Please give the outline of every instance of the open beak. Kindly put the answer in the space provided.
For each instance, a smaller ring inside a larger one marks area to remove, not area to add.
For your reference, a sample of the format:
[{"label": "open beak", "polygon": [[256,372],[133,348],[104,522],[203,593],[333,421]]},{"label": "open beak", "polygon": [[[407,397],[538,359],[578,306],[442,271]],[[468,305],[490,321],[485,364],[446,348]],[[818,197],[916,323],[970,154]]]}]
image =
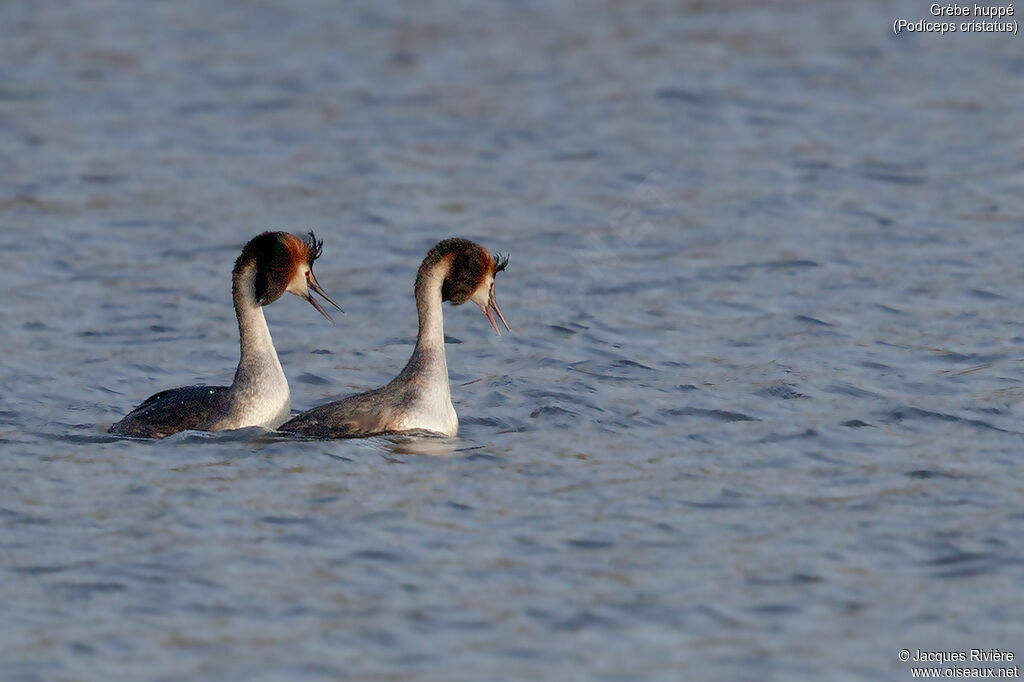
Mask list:
[{"label": "open beak", "polygon": [[494,314],[495,312],[507,331],[511,331],[510,327],[505,319],[492,290],[489,299],[488,306],[484,311],[492,327],[500,338],[501,334],[495,320]]},{"label": "open beak", "polygon": [[313,297],[310,291],[314,292],[323,298],[340,311],[344,312],[341,308],[321,287],[310,269],[307,279],[307,287],[306,300],[310,302],[317,311],[333,324],[334,322],[330,315],[324,309]]}]

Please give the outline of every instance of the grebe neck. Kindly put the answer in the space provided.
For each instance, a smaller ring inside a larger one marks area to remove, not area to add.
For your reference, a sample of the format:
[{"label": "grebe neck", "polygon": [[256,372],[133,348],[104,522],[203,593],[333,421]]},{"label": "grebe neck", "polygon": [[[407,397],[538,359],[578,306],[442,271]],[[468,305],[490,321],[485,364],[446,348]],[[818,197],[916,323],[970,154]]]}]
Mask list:
[{"label": "grebe neck", "polygon": [[277,355],[265,318],[263,308],[256,299],[255,290],[256,266],[255,262],[249,262],[238,269],[233,276],[233,300],[238,324],[240,340],[240,358],[231,389],[234,392],[243,392],[247,389],[255,389],[258,385],[264,391],[271,386],[281,387],[282,383],[287,394],[287,382]]},{"label": "grebe neck", "polygon": [[448,375],[444,345],[442,285],[450,270],[451,258],[420,267],[415,285],[415,294],[419,326],[416,344],[412,356],[400,376],[406,379],[414,379],[437,388],[443,386],[443,393],[448,396]]}]

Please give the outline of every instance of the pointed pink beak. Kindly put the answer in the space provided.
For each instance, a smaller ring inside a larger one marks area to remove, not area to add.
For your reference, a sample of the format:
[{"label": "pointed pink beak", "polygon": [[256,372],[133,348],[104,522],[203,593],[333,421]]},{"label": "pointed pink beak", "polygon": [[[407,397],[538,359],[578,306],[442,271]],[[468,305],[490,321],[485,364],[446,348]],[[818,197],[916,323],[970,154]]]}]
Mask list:
[{"label": "pointed pink beak", "polygon": [[[328,302],[340,311],[344,312],[341,308],[320,286],[312,270],[309,270],[307,277],[307,288],[321,296]],[[333,324],[334,322],[332,318],[314,298],[311,294],[307,292],[306,298],[320,314]]]},{"label": "pointed pink beak", "polygon": [[496,300],[493,289],[489,298],[488,306],[484,311],[492,327],[500,338],[501,334],[495,320],[494,313],[497,313],[498,318],[500,319],[506,330],[510,332],[511,330]]}]

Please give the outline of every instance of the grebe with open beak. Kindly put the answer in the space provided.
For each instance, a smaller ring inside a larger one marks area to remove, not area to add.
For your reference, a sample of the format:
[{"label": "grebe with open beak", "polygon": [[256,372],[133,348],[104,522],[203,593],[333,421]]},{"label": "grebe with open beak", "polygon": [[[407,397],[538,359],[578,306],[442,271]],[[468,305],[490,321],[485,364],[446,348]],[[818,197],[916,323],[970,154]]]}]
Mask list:
[{"label": "grebe with open beak", "polygon": [[482,246],[464,239],[446,239],[432,248],[420,266],[414,288],[419,321],[419,330],[415,348],[406,366],[396,378],[381,388],[316,407],[293,418],[280,427],[280,431],[316,438],[350,438],[408,431],[427,431],[451,437],[458,432],[458,418],[451,401],[444,343],[442,303],[449,300],[455,306],[471,300],[480,307],[500,337],[495,314],[509,332],[509,327],[495,298],[494,281],[496,274],[506,268],[508,259],[493,256]]},{"label": "grebe with open beak", "polygon": [[306,239],[284,232],[264,232],[247,243],[235,263],[232,275],[232,291],[240,338],[240,359],[231,386],[193,386],[166,390],[152,396],[111,427],[109,433],[137,437],[162,438],[184,430],[216,431],[256,426],[275,428],[287,419],[290,412],[290,392],[262,310],[287,292],[306,298],[326,319],[334,322],[312,295],[313,291],[340,310],[342,309],[320,287],[312,270],[313,262],[321,255],[322,245],[311,232]]}]

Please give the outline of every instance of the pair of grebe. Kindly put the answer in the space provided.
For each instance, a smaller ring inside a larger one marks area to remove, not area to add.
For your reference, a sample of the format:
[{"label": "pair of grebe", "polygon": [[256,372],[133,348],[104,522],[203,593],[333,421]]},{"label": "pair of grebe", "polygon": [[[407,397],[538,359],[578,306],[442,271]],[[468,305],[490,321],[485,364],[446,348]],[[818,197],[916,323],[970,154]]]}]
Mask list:
[{"label": "pair of grebe", "polygon": [[288,292],[307,299],[329,322],[331,318],[311,294],[316,293],[341,310],[319,285],[311,267],[321,253],[322,245],[311,232],[306,240],[285,232],[266,232],[248,241],[234,265],[232,291],[240,338],[240,359],[231,386],[193,386],[168,390],[153,395],[109,429],[111,433],[128,436],[162,438],[184,430],[216,431],[258,426],[313,438],[346,438],[419,431],[455,436],[459,422],[451,400],[444,345],[442,302],[449,301],[456,306],[470,300],[479,306],[500,336],[494,313],[510,329],[494,297],[494,276],[507,266],[507,259],[495,258],[484,247],[464,239],[445,239],[430,250],[419,268],[414,288],[420,327],[415,348],[406,366],[394,380],[380,388],[317,407],[290,419],[290,391],[261,309]]}]

